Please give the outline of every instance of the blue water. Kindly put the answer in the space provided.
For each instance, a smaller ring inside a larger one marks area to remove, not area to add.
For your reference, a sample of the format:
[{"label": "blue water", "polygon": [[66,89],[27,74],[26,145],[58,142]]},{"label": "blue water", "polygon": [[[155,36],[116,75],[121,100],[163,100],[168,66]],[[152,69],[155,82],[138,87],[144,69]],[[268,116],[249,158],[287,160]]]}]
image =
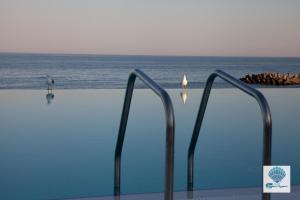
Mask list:
[{"label": "blue water", "polygon": [[[47,104],[46,96],[47,90],[0,90],[0,199],[10,200],[25,199],[56,199],[76,197],[104,195],[111,195],[113,191],[113,165],[114,151],[121,111],[125,91],[121,89],[106,89],[96,90],[54,90],[54,98],[51,104]],[[195,170],[195,189],[255,187],[261,186],[262,126],[261,114],[258,106],[255,101],[248,96],[234,89],[214,89],[210,99],[196,151]],[[134,92],[122,157],[122,194],[164,191],[164,154],[165,136],[164,111],[159,99],[149,90],[140,89]],[[273,165],[291,165],[292,185],[300,185],[300,162],[298,150],[299,146],[300,88],[279,88],[275,89],[260,89],[269,101],[273,117]],[[175,190],[186,190],[186,175],[187,150],[203,89],[189,89],[186,104],[181,103],[180,90],[174,89],[168,89],[174,105],[176,121],[175,154]]]},{"label": "blue water", "polygon": [[[202,87],[209,74],[216,69],[222,69],[238,78],[248,73],[273,72],[279,72],[300,73],[300,58],[278,58],[232,57],[194,57],[172,56],[121,56],[85,55],[43,54],[10,54],[0,53],[0,88],[13,89],[44,89],[46,76],[49,75],[55,79],[55,87],[63,89],[72,89],[119,88],[124,88],[128,77],[128,73],[134,68],[139,68],[143,70],[164,87],[169,88],[178,88],[183,74],[186,73],[191,87]],[[218,80],[215,86],[224,87],[228,86]]]}]

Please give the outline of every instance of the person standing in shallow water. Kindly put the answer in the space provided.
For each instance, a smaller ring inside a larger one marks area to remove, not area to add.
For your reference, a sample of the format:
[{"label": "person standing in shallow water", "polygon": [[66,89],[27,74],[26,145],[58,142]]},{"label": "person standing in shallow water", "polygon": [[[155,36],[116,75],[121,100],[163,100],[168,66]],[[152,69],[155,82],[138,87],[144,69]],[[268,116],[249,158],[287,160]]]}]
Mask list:
[{"label": "person standing in shallow water", "polygon": [[47,104],[51,104],[51,103],[54,98],[54,94],[52,92],[54,85],[54,79],[52,78],[48,75],[47,76],[47,82],[46,80],[47,87],[47,91],[48,91],[46,95],[47,103]]},{"label": "person standing in shallow water", "polygon": [[54,86],[54,79],[52,78],[48,75],[47,76],[47,82],[46,83],[48,87],[48,90],[51,90],[51,92]]}]

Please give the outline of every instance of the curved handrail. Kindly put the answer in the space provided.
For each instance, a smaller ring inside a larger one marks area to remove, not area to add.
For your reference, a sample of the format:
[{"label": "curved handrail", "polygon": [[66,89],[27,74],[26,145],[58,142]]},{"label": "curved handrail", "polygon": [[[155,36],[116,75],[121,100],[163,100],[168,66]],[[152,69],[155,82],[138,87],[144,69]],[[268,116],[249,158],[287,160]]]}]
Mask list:
[{"label": "curved handrail", "polygon": [[[263,165],[271,165],[272,127],[272,121],[270,109],[268,104],[263,94],[257,90],[249,86],[243,82],[220,70],[216,70],[215,72],[211,74],[207,80],[206,84],[199,109],[192,136],[188,151],[188,166],[187,189],[188,191],[192,191],[193,189],[194,153],[202,123],[210,94],[211,89],[213,84],[216,77],[219,77],[234,86],[251,96],[257,101],[260,107],[262,113],[263,123],[264,124],[263,128],[264,132],[263,139]],[[262,193],[264,200],[270,199],[270,194],[266,193]]]},{"label": "curved handrail", "polygon": [[165,195],[164,193],[165,200],[173,200],[173,186],[174,164],[174,147],[175,125],[175,121],[173,107],[172,102],[167,92],[159,85],[139,69],[135,69],[129,76],[127,86],[123,108],[122,113],[117,142],[115,152],[115,157],[114,180],[114,190],[115,196],[120,196],[120,187],[121,165],[121,156],[122,150],[126,129],[132,96],[133,91],[136,77],[142,80],[145,84],[147,86],[158,95],[163,103],[165,112],[166,122],[166,146],[165,181]]}]

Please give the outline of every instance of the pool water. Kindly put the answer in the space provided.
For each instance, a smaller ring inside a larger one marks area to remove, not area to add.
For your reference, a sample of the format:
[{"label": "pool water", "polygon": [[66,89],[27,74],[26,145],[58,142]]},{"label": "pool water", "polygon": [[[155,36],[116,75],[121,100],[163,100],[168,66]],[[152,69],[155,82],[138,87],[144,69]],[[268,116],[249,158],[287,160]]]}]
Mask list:
[{"label": "pool water", "polygon": [[[121,89],[98,89],[93,90],[55,90],[52,102],[48,105],[46,97],[47,91],[41,90],[0,90],[0,199],[55,199],[109,195],[113,194],[113,175],[114,153],[125,90]],[[235,89],[214,89],[211,94],[195,154],[195,189],[215,189],[253,187],[261,187],[262,137],[262,120],[259,107],[254,99]],[[123,194],[153,192],[160,192],[164,190],[165,127],[164,111],[159,98],[149,90],[139,89],[134,91],[122,156],[122,185],[121,190]],[[299,121],[300,117],[300,89],[293,88],[260,89],[269,102],[273,119],[273,165],[291,165],[292,185],[300,185],[300,161],[298,153],[300,137]],[[191,89],[187,91],[187,99],[184,105],[180,95],[182,91],[177,89],[168,90],[172,99],[175,112],[176,123],[175,150],[175,172],[174,187],[176,191],[186,190],[187,162],[187,151],[202,94],[203,89]]]}]

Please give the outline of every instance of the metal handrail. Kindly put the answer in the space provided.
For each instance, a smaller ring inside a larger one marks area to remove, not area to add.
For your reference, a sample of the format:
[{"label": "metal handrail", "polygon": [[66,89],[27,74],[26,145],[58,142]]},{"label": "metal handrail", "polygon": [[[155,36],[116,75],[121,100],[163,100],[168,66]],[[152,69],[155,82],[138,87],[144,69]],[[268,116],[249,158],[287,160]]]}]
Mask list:
[{"label": "metal handrail", "polygon": [[[262,115],[263,121],[263,128],[264,132],[263,139],[263,165],[271,165],[272,133],[272,121],[270,109],[268,104],[263,94],[257,90],[249,86],[243,82],[220,70],[216,70],[215,72],[211,74],[207,80],[205,88],[203,94],[197,117],[188,151],[188,165],[187,188],[188,192],[193,190],[194,158],[194,153],[202,123],[210,94],[211,89],[213,84],[216,77],[219,77],[234,86],[251,96],[257,101],[260,107]],[[270,200],[270,194],[262,192],[262,196],[263,200]]]},{"label": "metal handrail", "polygon": [[174,165],[174,147],[175,125],[175,121],[173,107],[172,102],[167,92],[159,85],[139,69],[135,69],[129,76],[127,86],[123,108],[122,113],[119,130],[115,153],[114,178],[114,192],[115,196],[120,196],[120,187],[121,165],[121,156],[122,150],[126,129],[132,96],[133,91],[136,78],[137,77],[143,81],[153,92],[159,96],[164,106],[166,121],[166,143],[165,178],[165,187],[164,200],[173,200],[173,187]]}]

